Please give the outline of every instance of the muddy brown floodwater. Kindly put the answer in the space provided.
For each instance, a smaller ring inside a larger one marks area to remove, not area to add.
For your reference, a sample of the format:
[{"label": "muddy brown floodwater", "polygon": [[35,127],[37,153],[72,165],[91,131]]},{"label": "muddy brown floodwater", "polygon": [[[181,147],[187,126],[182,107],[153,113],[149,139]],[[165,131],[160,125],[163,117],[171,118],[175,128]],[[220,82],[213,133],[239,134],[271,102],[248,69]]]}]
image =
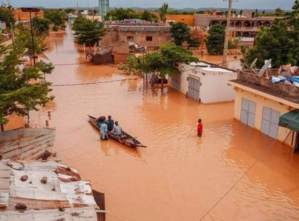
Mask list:
[{"label": "muddy brown floodwater", "polygon": [[[56,128],[56,138],[54,150],[63,163],[78,169],[83,179],[91,180],[94,189],[106,193],[106,209],[110,211],[107,217],[107,221],[188,221],[211,220],[223,221],[234,220],[252,221],[263,220],[299,220],[299,155],[293,154],[290,148],[281,144],[249,127],[233,119],[233,103],[205,105],[187,98],[182,94],[170,89],[165,93],[144,89],[142,81],[122,74],[115,66],[95,66],[86,61],[82,48],[76,46],[69,28],[66,33],[49,34],[49,49],[44,56],[55,65],[55,71],[46,78],[53,83],[53,94],[56,98],[47,107],[31,115],[32,123],[38,126],[43,126],[48,118],[48,111],[51,111],[50,126]],[[113,141],[100,141],[100,135],[88,122],[88,114],[97,116],[110,114],[125,130],[138,138],[147,148],[130,149]],[[198,117],[203,118],[204,132],[201,138],[196,137],[196,126]]]}]

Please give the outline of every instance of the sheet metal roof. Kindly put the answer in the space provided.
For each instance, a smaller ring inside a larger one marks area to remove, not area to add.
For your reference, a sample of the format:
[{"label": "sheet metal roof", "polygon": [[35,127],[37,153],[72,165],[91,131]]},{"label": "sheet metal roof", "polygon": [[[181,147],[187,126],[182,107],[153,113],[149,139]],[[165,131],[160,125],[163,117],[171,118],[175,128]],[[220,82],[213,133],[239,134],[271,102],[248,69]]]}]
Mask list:
[{"label": "sheet metal roof", "polygon": [[[28,163],[6,160],[8,161],[0,161],[0,205],[6,203],[7,206],[1,210],[0,217],[0,221],[31,220],[53,220],[54,216],[56,221],[61,218],[65,220],[97,220],[96,210],[99,209],[94,199],[90,182],[81,180],[80,176],[76,170],[53,161],[43,162],[34,162]],[[16,210],[15,207],[18,203],[26,204],[27,209],[23,211]],[[27,175],[27,179],[22,182],[21,178]],[[46,180],[45,184],[41,180]]]}]

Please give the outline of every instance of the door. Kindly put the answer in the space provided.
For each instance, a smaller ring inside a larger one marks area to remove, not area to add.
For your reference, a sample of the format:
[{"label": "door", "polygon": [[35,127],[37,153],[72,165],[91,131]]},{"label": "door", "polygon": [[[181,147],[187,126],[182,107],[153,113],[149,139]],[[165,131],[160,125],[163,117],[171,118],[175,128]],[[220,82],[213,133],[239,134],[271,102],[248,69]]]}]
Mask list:
[{"label": "door", "polygon": [[199,100],[200,96],[199,97],[200,85],[200,80],[195,78],[189,77],[188,78],[188,97],[195,99],[195,100]]},{"label": "door", "polygon": [[251,127],[254,127],[255,123],[255,117],[256,107],[256,103],[244,98],[242,100],[241,112],[241,116],[240,118],[241,122]]},{"label": "door", "polygon": [[278,133],[279,127],[278,123],[279,123],[280,112],[279,112],[267,107],[263,107],[263,112],[261,126],[261,132],[275,139],[279,138],[278,137]]},{"label": "door", "polygon": [[172,86],[175,90],[180,91],[181,83],[181,74],[175,74],[172,78]]}]

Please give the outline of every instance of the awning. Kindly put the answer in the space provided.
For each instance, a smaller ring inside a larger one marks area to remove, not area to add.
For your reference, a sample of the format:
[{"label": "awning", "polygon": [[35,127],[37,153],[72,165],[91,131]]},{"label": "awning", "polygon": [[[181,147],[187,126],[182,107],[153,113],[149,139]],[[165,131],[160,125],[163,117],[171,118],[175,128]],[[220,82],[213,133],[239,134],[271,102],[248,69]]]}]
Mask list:
[{"label": "awning", "polygon": [[289,129],[294,131],[299,132],[299,110],[297,109],[295,109],[280,116],[279,121],[279,126],[285,127]]}]

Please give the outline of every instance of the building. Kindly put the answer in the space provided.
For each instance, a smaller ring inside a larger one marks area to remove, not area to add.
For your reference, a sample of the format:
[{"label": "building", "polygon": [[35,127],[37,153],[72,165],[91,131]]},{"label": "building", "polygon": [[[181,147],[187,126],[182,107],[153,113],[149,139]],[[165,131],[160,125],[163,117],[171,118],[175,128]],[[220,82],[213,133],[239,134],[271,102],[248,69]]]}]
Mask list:
[{"label": "building", "polygon": [[235,93],[234,118],[251,127],[262,132],[263,133],[288,145],[293,147],[297,151],[299,147],[299,115],[298,111],[299,107],[299,87],[298,87],[290,82],[282,82],[272,83],[271,78],[274,73],[270,72],[268,73],[268,77],[260,76],[252,71],[245,70],[240,72],[237,80],[233,80],[229,81],[229,85],[233,86]]},{"label": "building", "polygon": [[190,26],[194,26],[195,24],[195,19],[194,15],[175,14],[167,14],[166,17],[166,21],[168,24],[172,22],[182,22]]},{"label": "building", "polygon": [[[254,11],[245,11],[240,15],[232,15],[229,27],[229,39],[238,39],[240,45],[253,46],[255,37],[261,27],[270,27],[276,18],[277,17],[258,17]],[[194,14],[194,26],[199,27],[206,27],[207,30],[213,25],[218,23],[226,26],[227,22],[227,18],[226,15],[218,15],[216,9],[210,14]]]},{"label": "building", "polygon": [[[133,42],[139,45],[148,49],[159,47],[161,45],[170,42],[172,38],[170,31],[170,27],[168,26],[158,24],[144,21],[141,24],[139,20],[138,23],[132,23],[129,21],[125,21],[121,22],[107,22],[106,24],[107,34],[102,38],[101,42],[101,46],[118,45],[114,49],[121,52],[125,53],[129,53],[129,42]],[[119,45],[122,42],[124,42],[123,46]]]},{"label": "building", "polygon": [[[226,83],[230,80],[237,79],[237,72],[227,69],[221,67],[216,65],[204,62],[195,62],[188,65],[186,64],[181,64],[180,69],[182,70],[181,73],[171,77],[169,77],[168,82],[171,87],[185,94],[189,97],[199,101],[203,103],[207,103],[228,102],[234,100],[234,93],[233,88],[229,87]],[[221,93],[218,92],[221,91]]]},{"label": "building", "polygon": [[30,21],[30,18],[38,17],[39,18],[44,18],[44,11],[42,9],[26,10],[18,9],[14,9],[13,13],[16,20],[17,21],[22,22],[26,22]]}]

